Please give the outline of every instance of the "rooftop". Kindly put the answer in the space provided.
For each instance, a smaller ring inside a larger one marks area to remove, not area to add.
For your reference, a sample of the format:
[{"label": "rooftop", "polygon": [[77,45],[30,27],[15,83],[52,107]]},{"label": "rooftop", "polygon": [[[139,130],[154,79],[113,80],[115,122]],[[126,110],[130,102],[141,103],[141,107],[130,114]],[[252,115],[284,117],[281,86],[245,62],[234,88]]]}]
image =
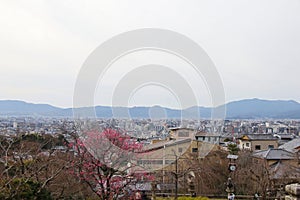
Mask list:
[{"label": "rooftop", "polygon": [[291,152],[295,152],[299,151],[300,147],[300,138],[295,138],[297,139],[294,139],[278,147],[281,149],[284,149]]},{"label": "rooftop", "polygon": [[192,128],[182,127],[169,127],[171,128],[167,128],[172,131],[183,130],[187,130],[194,131],[196,130]]},{"label": "rooftop", "polygon": [[178,144],[189,143],[193,140],[190,138],[182,138],[184,139],[171,140],[158,142],[153,144],[148,145],[143,148],[143,151],[147,151],[159,149],[169,146],[177,145]]},{"label": "rooftop", "polygon": [[215,133],[201,132],[197,132],[195,135],[195,137],[204,136],[219,137],[222,135]]},{"label": "rooftop", "polygon": [[253,157],[262,158],[268,160],[290,160],[295,158],[295,155],[293,153],[283,149],[269,149],[267,150],[259,151],[252,154]]},{"label": "rooftop", "polygon": [[280,161],[270,166],[271,178],[274,179],[299,179],[300,175],[300,169],[297,167],[290,165],[287,163],[285,163]]},{"label": "rooftop", "polygon": [[252,140],[277,140],[279,139],[275,137],[271,134],[246,134],[248,135],[243,135],[240,137],[238,138],[242,140],[247,140],[251,141]]}]

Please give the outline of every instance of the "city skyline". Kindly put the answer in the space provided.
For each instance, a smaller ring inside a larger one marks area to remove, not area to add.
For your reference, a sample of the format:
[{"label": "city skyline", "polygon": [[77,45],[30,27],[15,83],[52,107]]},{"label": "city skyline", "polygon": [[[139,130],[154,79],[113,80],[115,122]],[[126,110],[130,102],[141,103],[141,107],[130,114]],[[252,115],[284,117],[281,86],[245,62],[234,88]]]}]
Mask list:
[{"label": "city skyline", "polygon": [[[300,102],[300,98],[297,92],[300,81],[298,77],[300,70],[298,53],[300,49],[300,22],[300,1],[263,1],[240,2],[236,1],[201,1],[182,2],[178,1],[168,2],[146,2],[132,1],[114,2],[92,1],[88,3],[78,2],[45,2],[27,1],[25,2],[2,2],[0,23],[2,28],[0,40],[1,44],[0,50],[2,57],[0,61],[2,77],[0,83],[0,99],[13,99],[36,103],[46,103],[63,108],[72,107],[74,86],[80,69],[85,60],[94,49],[108,39],[123,32],[148,27],[152,27],[172,30],[187,36],[201,46],[215,64],[223,83],[227,102],[251,98],[289,100]],[[199,92],[199,106],[210,106],[210,97],[203,80],[193,76],[187,65],[167,55],[156,52],[144,52],[130,55],[114,64],[104,78],[100,90],[95,91],[95,105],[110,105],[111,92],[122,76],[135,67],[144,64],[155,63],[164,64],[181,73],[185,80],[189,80],[192,88]],[[128,102],[128,106],[137,105],[159,105],[167,107],[179,107],[174,96],[162,88],[151,85],[136,92]]]}]

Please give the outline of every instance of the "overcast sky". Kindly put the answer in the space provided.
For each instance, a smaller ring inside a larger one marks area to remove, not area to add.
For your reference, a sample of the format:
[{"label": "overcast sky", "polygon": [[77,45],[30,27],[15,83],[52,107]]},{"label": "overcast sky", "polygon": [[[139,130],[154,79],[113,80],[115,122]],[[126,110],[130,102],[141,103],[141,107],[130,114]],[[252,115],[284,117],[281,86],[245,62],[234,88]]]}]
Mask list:
[{"label": "overcast sky", "polygon": [[[292,99],[300,102],[300,0],[275,0],[265,1],[259,0],[239,1],[210,0],[204,1],[155,0],[147,1],[138,0],[102,1],[56,1],[28,0],[26,1],[1,1],[0,6],[0,73],[0,99],[17,99],[37,103],[47,103],[62,107],[72,107],[74,87],[77,75],[83,63],[92,51],[103,42],[114,36],[124,32],[140,28],[159,28],[172,30],[185,35],[199,44],[214,62],[223,82],[227,102],[247,98],[280,99]],[[103,85],[99,86],[95,96],[95,104],[110,105],[109,94],[113,87],[113,83],[117,83],[126,72],[127,67],[119,69],[118,65],[140,65],[150,63],[148,54],[157,62],[167,62],[175,58],[165,58],[170,55],[156,55],[158,52],[146,52],[142,54],[130,55],[115,65],[102,81]],[[132,99],[128,100],[129,105],[161,105],[171,107],[176,107],[176,99],[170,92],[156,86],[148,86],[133,94]],[[200,104],[209,105],[209,93],[199,92]],[[195,90],[200,90],[202,86],[191,76],[191,84]],[[189,73],[182,75],[189,80]]]}]

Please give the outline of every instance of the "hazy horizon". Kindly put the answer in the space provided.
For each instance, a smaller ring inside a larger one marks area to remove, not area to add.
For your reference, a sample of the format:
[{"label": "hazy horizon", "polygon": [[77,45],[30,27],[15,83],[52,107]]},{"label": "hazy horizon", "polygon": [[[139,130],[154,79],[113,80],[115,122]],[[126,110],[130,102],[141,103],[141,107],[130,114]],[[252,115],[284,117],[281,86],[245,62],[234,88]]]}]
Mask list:
[{"label": "hazy horizon", "polygon": [[[172,109],[178,109],[176,110],[191,108],[191,107],[200,106],[198,107],[212,108],[209,106],[200,105],[196,105],[189,107],[185,108],[175,107],[171,107],[160,105],[155,104],[151,105],[142,105],[124,106],[119,106],[122,107],[126,107],[130,108],[137,107],[153,107],[157,106]],[[234,100],[226,102],[226,104],[240,101],[247,100],[252,100],[257,99],[255,100],[270,101],[294,101],[300,104],[300,102],[292,99],[264,99],[253,97],[255,98],[250,98],[244,99]],[[61,107],[50,103],[44,102],[32,102],[19,99],[0,99],[0,101],[18,101],[35,104],[45,104],[59,108],[65,109],[69,108],[73,108],[73,106],[65,107]],[[104,105],[96,104],[92,106],[99,106],[110,107],[113,105]],[[115,107],[120,107],[118,106],[112,106]]]}]

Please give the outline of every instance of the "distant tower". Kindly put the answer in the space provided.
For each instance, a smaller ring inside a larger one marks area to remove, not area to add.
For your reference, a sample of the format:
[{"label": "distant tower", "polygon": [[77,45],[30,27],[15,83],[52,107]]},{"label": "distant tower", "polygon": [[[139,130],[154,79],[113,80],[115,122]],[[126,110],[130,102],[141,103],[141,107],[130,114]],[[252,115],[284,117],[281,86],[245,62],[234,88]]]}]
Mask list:
[{"label": "distant tower", "polygon": [[18,123],[17,122],[13,122],[13,127],[15,130],[18,126]]}]

